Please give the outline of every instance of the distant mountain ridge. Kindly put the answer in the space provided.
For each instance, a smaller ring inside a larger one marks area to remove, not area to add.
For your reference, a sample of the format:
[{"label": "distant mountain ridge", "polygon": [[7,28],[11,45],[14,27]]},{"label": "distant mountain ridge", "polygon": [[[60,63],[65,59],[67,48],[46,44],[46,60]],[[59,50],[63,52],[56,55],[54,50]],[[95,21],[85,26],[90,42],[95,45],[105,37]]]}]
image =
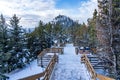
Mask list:
[{"label": "distant mountain ridge", "polygon": [[73,26],[75,22],[70,18],[64,15],[59,15],[53,19],[53,22],[56,24],[60,24],[63,28],[67,28]]}]

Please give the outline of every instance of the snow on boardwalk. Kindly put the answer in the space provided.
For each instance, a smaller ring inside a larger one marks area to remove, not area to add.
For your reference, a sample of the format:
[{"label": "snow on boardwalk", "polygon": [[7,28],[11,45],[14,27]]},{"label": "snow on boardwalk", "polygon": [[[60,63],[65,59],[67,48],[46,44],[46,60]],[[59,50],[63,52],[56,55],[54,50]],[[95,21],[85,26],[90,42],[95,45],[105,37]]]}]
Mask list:
[{"label": "snow on boardwalk", "polygon": [[64,49],[64,54],[59,56],[59,63],[58,63],[53,76],[53,80],[90,80],[89,76],[85,67],[82,63],[81,65],[80,59],[80,55],[76,55],[75,52],[75,47],[71,44],[67,44],[65,48]]}]

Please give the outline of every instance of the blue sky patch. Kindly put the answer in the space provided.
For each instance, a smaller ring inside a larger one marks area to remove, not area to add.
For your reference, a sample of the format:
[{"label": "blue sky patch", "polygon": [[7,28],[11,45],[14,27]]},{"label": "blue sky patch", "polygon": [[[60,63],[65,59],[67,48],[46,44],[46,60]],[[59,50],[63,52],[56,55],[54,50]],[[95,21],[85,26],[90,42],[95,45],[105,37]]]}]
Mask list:
[{"label": "blue sky patch", "polygon": [[87,0],[56,0],[56,8],[62,9],[60,8],[64,9],[62,8],[67,9],[73,8],[71,9],[76,8],[80,7],[81,2],[89,1]]}]

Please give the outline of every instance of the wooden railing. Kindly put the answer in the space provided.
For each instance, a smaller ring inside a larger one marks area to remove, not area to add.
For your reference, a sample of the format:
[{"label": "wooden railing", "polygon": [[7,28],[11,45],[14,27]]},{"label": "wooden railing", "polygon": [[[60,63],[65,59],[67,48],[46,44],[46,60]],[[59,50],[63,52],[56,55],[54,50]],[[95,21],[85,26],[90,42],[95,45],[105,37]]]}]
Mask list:
[{"label": "wooden railing", "polygon": [[29,76],[18,80],[35,80],[44,76],[45,72],[41,72],[43,73],[39,73],[31,76]]},{"label": "wooden railing", "polygon": [[63,48],[47,48],[47,51],[51,53],[59,53],[63,54]]},{"label": "wooden railing", "polygon": [[102,80],[116,80],[111,78],[110,78],[96,73],[89,60],[85,54],[83,54],[81,58],[81,61],[84,62],[89,72],[92,79],[93,80],[97,80],[95,79]]},{"label": "wooden railing", "polygon": [[47,67],[44,72],[37,74],[27,77],[20,79],[18,80],[34,80],[38,79],[39,80],[41,77],[42,79],[43,80],[49,80],[52,72],[56,63],[58,62],[58,57],[55,53],[54,55]]},{"label": "wooden railing", "polygon": [[110,78],[99,74],[97,74],[97,78],[100,80],[116,80],[114,79]]},{"label": "wooden railing", "polygon": [[87,68],[90,73],[92,79],[95,80],[96,80],[96,76],[97,76],[95,71],[92,66],[89,60],[85,54],[84,53],[82,57],[81,58],[81,62],[82,60],[85,64]]},{"label": "wooden railing", "polygon": [[47,53],[59,53],[63,54],[63,48],[47,48],[45,49],[41,52],[39,53],[38,57],[41,56],[45,55]]},{"label": "wooden railing", "polygon": [[43,80],[49,80],[52,72],[54,68],[56,62],[58,62],[58,55],[57,57],[56,53],[48,65],[45,71],[45,75],[43,76],[45,76]]}]

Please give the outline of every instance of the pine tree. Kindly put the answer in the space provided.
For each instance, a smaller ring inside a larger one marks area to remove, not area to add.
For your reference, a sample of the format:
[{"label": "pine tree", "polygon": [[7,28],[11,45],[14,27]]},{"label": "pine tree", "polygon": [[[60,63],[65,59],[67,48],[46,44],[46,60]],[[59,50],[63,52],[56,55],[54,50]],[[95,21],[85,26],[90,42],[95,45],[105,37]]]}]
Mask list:
[{"label": "pine tree", "polygon": [[31,62],[29,61],[35,60],[30,57],[31,56],[28,45],[28,40],[27,33],[25,29],[22,29],[22,33],[23,31],[22,36],[22,40],[21,38],[22,46],[22,51],[24,58],[23,57],[24,62],[23,60],[24,64],[29,64]]},{"label": "pine tree", "polygon": [[51,43],[50,38],[50,37],[49,33],[50,35],[49,30],[50,32],[48,25],[46,25],[41,21],[40,20],[38,27],[36,27],[34,31],[29,35],[29,39],[33,41],[32,42],[30,41],[29,40],[29,45],[30,43],[32,47],[30,47],[30,50],[34,57],[35,59],[39,53],[38,52],[42,51],[42,50],[51,46],[50,41]]},{"label": "pine tree", "polygon": [[10,50],[9,47],[9,43],[8,39],[9,41],[8,37],[9,39],[8,32],[9,34],[8,29],[8,27],[5,21],[5,19],[1,13],[0,20],[0,73],[2,73],[6,72],[8,68],[7,61],[10,59],[11,55],[11,54],[7,52]]},{"label": "pine tree", "polygon": [[0,42],[0,51],[3,51],[1,52],[6,53],[8,50],[8,30],[7,25],[5,21],[5,19],[1,13],[0,20],[0,39],[1,37]]},{"label": "pine tree", "polygon": [[93,18],[92,19],[88,19],[88,26],[89,40],[89,44],[92,49],[95,48],[96,48],[97,44],[96,30],[96,22],[97,14],[97,10],[95,9],[93,14]]},{"label": "pine tree", "polygon": [[12,50],[10,51],[12,54],[12,58],[10,59],[8,65],[9,63],[9,71],[10,71],[14,70],[18,68],[22,68],[24,65],[25,67],[26,57],[28,54],[28,53],[23,52],[23,44],[24,46],[23,41],[24,41],[23,32],[24,32],[21,26],[19,26],[19,24],[20,18],[19,18],[14,14],[15,15],[11,18],[10,23],[11,27],[10,30],[11,28],[11,33],[10,38],[11,36],[10,40],[11,42],[10,46],[11,44]]}]

